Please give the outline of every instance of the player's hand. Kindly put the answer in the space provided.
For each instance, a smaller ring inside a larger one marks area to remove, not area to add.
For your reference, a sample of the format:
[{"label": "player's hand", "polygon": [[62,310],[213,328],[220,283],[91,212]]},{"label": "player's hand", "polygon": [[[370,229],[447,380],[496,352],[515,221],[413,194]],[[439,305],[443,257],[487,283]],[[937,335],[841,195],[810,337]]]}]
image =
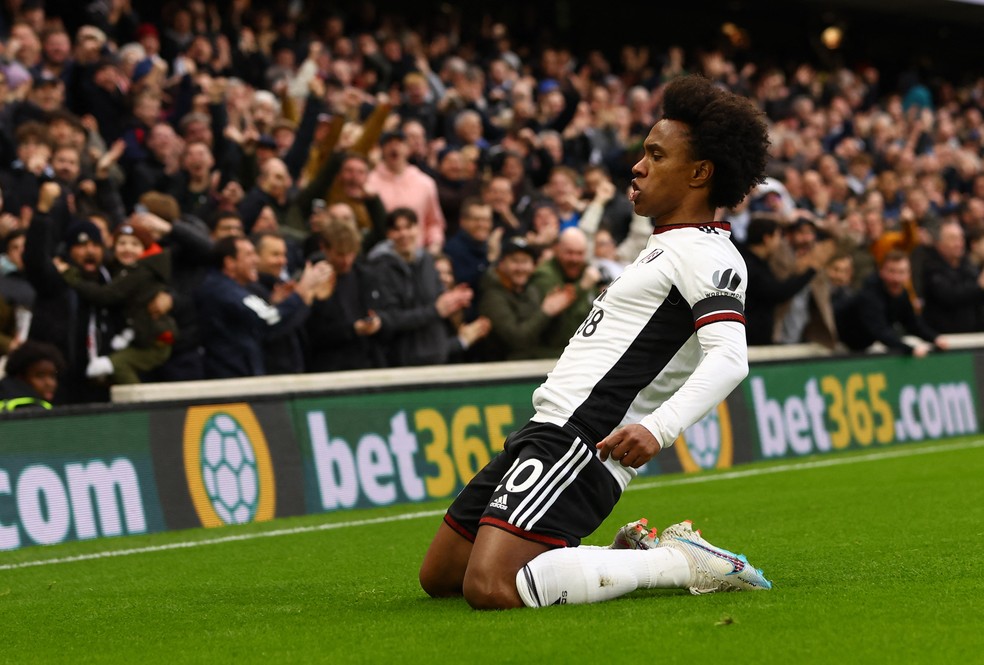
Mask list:
[{"label": "player's hand", "polygon": [[637,468],[648,462],[660,452],[661,448],[660,444],[648,429],[638,424],[631,424],[612,433],[596,445],[601,460],[605,461],[610,457],[626,467]]}]

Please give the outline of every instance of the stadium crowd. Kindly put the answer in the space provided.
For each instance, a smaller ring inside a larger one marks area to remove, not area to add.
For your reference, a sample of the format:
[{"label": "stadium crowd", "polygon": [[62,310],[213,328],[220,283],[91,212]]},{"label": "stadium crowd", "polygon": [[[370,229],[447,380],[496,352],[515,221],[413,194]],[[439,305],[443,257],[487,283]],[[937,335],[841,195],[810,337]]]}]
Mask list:
[{"label": "stadium crowd", "polygon": [[[805,62],[786,68],[763,66],[730,49],[623,48],[616,60],[600,52],[514,42],[509,26],[484,17],[472,37],[458,16],[442,14],[417,30],[391,15],[306,14],[298,2],[279,12],[236,0],[221,14],[218,2],[168,2],[158,23],[143,22],[127,0],[92,3],[82,26],[67,26],[39,0],[11,0],[0,20],[0,352],[19,373],[0,382],[0,402],[29,393],[46,405],[106,401],[111,384],[183,380],[558,356],[597,296],[637,254],[653,230],[648,219],[635,216],[625,192],[643,140],[660,113],[662,86],[677,76],[695,71],[754,100],[768,115],[773,143],[769,177],[734,210],[721,210],[750,267],[746,312],[749,344],[817,342],[833,350],[864,350],[874,343],[917,356],[947,346],[944,334],[984,331],[984,80],[928,84],[911,75],[891,86],[873,65],[823,70]],[[42,364],[45,386],[35,386],[28,370]],[[911,346],[903,332],[927,341]]]}]

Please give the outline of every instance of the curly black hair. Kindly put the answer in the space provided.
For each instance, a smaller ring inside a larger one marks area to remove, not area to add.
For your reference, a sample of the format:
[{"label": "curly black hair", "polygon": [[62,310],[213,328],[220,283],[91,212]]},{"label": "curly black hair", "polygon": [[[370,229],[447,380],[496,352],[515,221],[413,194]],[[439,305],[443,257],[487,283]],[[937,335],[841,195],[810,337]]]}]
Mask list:
[{"label": "curly black hair", "polygon": [[48,360],[52,362],[60,374],[65,370],[66,364],[63,356],[59,349],[51,344],[32,340],[28,340],[9,354],[6,366],[6,373],[11,376],[23,378],[31,366],[40,361]]},{"label": "curly black hair", "polygon": [[738,204],[753,187],[763,181],[768,154],[769,138],[764,114],[747,99],[720,88],[707,79],[696,75],[677,78],[665,87],[663,102],[663,118],[681,122],[689,126],[690,144],[694,160],[708,160],[714,164],[714,171],[710,187],[709,204],[714,207],[732,207]]}]

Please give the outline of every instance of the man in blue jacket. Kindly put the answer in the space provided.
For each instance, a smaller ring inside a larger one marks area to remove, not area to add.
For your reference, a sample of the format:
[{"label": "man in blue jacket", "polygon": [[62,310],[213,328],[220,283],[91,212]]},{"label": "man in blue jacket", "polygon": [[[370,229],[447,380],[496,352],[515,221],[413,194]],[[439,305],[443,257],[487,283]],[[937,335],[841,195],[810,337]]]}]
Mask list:
[{"label": "man in blue jacket", "polygon": [[315,293],[331,280],[331,268],[324,262],[306,266],[292,293],[275,307],[246,287],[258,280],[258,258],[252,242],[246,238],[230,237],[217,241],[213,251],[213,269],[206,277],[196,294],[205,356],[205,370],[207,378],[226,378],[263,375],[267,373],[264,363],[263,340],[280,335],[285,328],[300,325],[307,315]]}]

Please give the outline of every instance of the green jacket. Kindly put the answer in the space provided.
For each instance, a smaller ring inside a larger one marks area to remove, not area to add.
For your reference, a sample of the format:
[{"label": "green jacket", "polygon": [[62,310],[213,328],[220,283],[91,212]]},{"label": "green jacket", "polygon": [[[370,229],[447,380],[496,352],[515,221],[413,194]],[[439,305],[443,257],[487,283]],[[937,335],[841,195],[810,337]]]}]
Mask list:
[{"label": "green jacket", "polygon": [[572,305],[555,317],[545,331],[543,337],[543,343],[551,352],[550,357],[559,357],[578,327],[584,322],[591,310],[593,302],[599,294],[597,287],[585,290],[579,284],[583,271],[573,280],[566,278],[555,257],[538,265],[530,281],[532,286],[536,288],[542,299],[557,287],[567,284],[574,284],[576,297]]},{"label": "green jacket", "polygon": [[523,291],[518,293],[505,287],[493,266],[483,276],[481,282],[481,298],[479,304],[479,313],[491,319],[492,327],[486,343],[490,360],[513,360],[558,357],[553,351],[545,346],[542,341],[543,333],[552,320],[540,309],[542,298],[539,291],[529,283]]},{"label": "green jacket", "polygon": [[167,290],[171,275],[170,251],[165,251],[140,259],[134,267],[124,267],[115,272],[111,283],[103,285],[82,279],[81,274],[75,266],[63,274],[65,280],[86,301],[94,305],[120,309],[126,318],[126,326],[134,330],[133,348],[148,348],[159,342],[169,345],[173,343],[177,330],[176,323],[170,314],[153,319],[147,309],[148,304],[159,292]]}]

